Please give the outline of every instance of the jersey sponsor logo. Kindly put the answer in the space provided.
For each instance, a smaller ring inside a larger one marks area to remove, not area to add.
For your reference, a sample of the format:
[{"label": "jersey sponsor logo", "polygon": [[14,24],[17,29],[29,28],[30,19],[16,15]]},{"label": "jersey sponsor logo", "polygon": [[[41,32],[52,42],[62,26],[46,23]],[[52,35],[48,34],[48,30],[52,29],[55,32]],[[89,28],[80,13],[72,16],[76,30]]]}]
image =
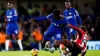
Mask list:
[{"label": "jersey sponsor logo", "polygon": [[65,18],[69,19],[74,18],[72,16],[68,16]]},{"label": "jersey sponsor logo", "polygon": [[12,18],[12,16],[7,16],[7,18]]}]

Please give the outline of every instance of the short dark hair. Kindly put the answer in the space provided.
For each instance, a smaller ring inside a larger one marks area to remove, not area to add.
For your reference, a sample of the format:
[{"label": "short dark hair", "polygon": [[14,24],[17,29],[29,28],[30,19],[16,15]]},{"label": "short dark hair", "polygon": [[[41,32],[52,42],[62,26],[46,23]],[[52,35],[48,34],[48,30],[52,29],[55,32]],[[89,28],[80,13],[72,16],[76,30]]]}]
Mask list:
[{"label": "short dark hair", "polygon": [[54,10],[53,11],[53,15],[55,16],[59,16],[61,14],[60,10],[56,9]]},{"label": "short dark hair", "polygon": [[87,30],[88,29],[84,26],[82,26],[81,28],[85,33]]},{"label": "short dark hair", "polygon": [[8,1],[8,3],[13,4],[13,2],[12,1]]},{"label": "short dark hair", "polygon": [[70,0],[66,0],[66,2],[70,2]]}]

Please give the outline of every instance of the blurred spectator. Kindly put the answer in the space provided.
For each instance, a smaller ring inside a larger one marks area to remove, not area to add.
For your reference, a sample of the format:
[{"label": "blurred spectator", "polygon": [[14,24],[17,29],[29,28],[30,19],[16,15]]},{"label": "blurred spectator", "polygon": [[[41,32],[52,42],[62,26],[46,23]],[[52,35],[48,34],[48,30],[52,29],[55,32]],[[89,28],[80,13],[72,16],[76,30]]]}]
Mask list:
[{"label": "blurred spectator", "polygon": [[[93,15],[93,11],[91,7],[89,7],[88,3],[84,3],[83,6],[82,5],[80,9],[81,9],[80,13],[83,15],[91,15],[89,14]],[[84,9],[84,10],[83,11],[83,9]]]},{"label": "blurred spectator", "polygon": [[96,15],[99,15],[100,13],[100,0],[96,0],[96,8],[95,12],[96,10]]},{"label": "blurred spectator", "polygon": [[23,40],[23,34],[24,34],[23,30],[20,30],[18,36],[19,39]]},{"label": "blurred spectator", "polygon": [[92,27],[91,30],[90,35],[92,36],[92,40],[96,40],[96,36],[97,38],[96,33],[94,27]]},{"label": "blurred spectator", "polygon": [[50,15],[54,9],[57,9],[57,6],[54,4],[53,4],[50,9],[49,12]]},{"label": "blurred spectator", "polygon": [[33,11],[33,15],[37,17],[40,16],[40,10],[41,12],[40,5],[36,4],[35,3]]},{"label": "blurred spectator", "polygon": [[0,50],[5,50],[5,46],[6,36],[6,32],[5,34],[3,29],[0,29]]},{"label": "blurred spectator", "polygon": [[37,42],[38,42],[42,41],[43,37],[41,33],[41,29],[42,28],[38,27],[36,28],[35,28],[32,34],[32,35]]},{"label": "blurred spectator", "polygon": [[1,17],[4,13],[6,9],[4,6],[4,4],[1,4],[0,8],[1,6],[0,11],[0,15]]},{"label": "blurred spectator", "polygon": [[6,9],[4,6],[4,4],[1,4],[0,13],[0,22],[3,22],[4,20],[4,16]]},{"label": "blurred spectator", "polygon": [[95,40],[100,40],[100,25],[99,27],[100,23],[100,16],[97,16],[95,23],[94,27],[95,25],[95,29],[97,37],[96,36],[97,39]]},{"label": "blurred spectator", "polygon": [[48,4],[44,4],[42,8],[42,15],[48,15],[49,13],[48,14],[49,10],[49,5]]},{"label": "blurred spectator", "polygon": [[18,8],[18,12],[19,14],[17,15],[23,15],[28,16],[28,13],[26,9],[21,5],[19,5]]},{"label": "blurred spectator", "polygon": [[27,6],[27,8],[28,14],[32,16],[34,10],[33,9],[32,11],[33,7],[32,3],[28,3]]}]

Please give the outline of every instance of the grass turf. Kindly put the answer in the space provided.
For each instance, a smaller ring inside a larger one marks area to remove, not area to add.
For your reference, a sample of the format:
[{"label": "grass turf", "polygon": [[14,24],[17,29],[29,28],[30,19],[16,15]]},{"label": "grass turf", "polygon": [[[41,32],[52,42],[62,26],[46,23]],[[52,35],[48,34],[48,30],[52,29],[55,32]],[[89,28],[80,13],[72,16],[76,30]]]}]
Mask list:
[{"label": "grass turf", "polygon": [[[0,56],[31,56],[30,51],[10,51],[8,52],[0,52]],[[41,50],[40,52],[39,50],[39,55],[37,56],[60,56],[58,51],[55,51],[53,54],[49,52]],[[100,50],[90,50],[86,52],[88,53],[84,56],[100,56]]]}]

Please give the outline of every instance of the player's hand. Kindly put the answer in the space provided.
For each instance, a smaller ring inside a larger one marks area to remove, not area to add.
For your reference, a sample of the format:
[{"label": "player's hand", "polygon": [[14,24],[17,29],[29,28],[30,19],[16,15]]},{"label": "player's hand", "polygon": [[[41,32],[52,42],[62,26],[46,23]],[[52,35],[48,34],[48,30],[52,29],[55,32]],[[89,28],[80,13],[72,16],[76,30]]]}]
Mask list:
[{"label": "player's hand", "polygon": [[35,20],[32,18],[28,21],[31,23]]},{"label": "player's hand", "polygon": [[70,27],[72,25],[70,24],[66,24]]}]

